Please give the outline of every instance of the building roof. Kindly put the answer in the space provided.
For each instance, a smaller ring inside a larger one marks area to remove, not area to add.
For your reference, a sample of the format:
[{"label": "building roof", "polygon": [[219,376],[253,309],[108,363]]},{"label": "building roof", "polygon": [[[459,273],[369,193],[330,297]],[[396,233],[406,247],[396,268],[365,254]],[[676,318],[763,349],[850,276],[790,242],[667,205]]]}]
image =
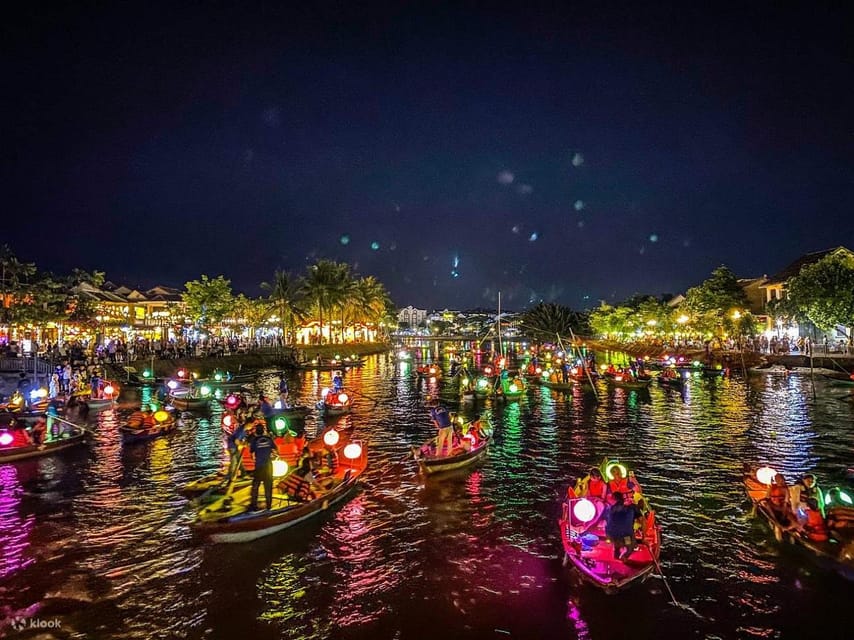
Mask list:
[{"label": "building roof", "polygon": [[811,253],[802,256],[790,264],[785,268],[768,279],[764,286],[782,284],[786,283],[789,279],[799,274],[802,268],[815,263],[827,256],[835,254],[839,252],[844,252],[853,256],[852,252],[845,247],[839,245],[839,247]]}]

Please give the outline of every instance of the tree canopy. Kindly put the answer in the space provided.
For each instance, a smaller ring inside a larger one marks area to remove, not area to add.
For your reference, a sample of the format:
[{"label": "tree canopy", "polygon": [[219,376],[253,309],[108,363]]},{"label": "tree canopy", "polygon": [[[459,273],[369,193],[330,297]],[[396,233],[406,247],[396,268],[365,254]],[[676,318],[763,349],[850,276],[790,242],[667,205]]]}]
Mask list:
[{"label": "tree canopy", "polygon": [[[854,327],[854,257],[838,254],[831,254],[815,263],[803,267],[799,274],[790,279],[787,285],[788,305],[798,310],[818,328],[827,331],[839,327]],[[847,337],[851,340],[850,328]]]},{"label": "tree canopy", "polygon": [[220,322],[227,316],[234,306],[234,298],[230,281],[221,275],[211,280],[207,275],[202,275],[200,279],[187,282],[182,297],[188,317],[196,324],[202,327],[207,328]]}]

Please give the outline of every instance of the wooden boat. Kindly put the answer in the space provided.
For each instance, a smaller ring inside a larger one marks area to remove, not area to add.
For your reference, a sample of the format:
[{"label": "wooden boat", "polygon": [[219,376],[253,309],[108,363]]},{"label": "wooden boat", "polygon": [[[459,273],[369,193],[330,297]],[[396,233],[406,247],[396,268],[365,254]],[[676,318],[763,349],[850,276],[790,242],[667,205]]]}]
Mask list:
[{"label": "wooden boat", "polygon": [[[133,443],[146,441],[169,434],[177,428],[177,421],[173,415],[162,410],[155,413],[155,424],[146,426],[142,423],[129,420],[128,424],[119,427],[119,431],[124,443]],[[157,415],[161,413],[167,414],[165,418]]]},{"label": "wooden boat", "polygon": [[831,386],[854,386],[854,377],[844,377],[841,375],[820,374],[825,378],[829,380]]},{"label": "wooden boat", "polygon": [[[605,534],[606,522],[605,512],[606,506],[602,499],[591,497],[570,497],[564,502],[559,523],[565,555],[564,564],[571,562],[582,578],[607,592],[614,592],[624,589],[633,583],[645,580],[657,565],[660,552],[660,529],[653,510],[648,510],[643,514],[640,538],[636,539],[637,545],[632,553],[622,561],[614,557],[614,546]],[[602,465],[603,479],[608,477],[607,471],[616,461],[604,461]]]},{"label": "wooden boat", "polygon": [[116,402],[114,398],[91,398],[84,400],[90,411],[97,411],[114,407]]},{"label": "wooden boat", "polygon": [[673,388],[678,388],[680,389],[684,387],[686,382],[686,379],[679,375],[673,377],[669,377],[660,375],[655,379],[659,385],[668,387]]},{"label": "wooden boat", "polygon": [[38,445],[22,438],[15,437],[14,429],[0,427],[0,464],[55,454],[61,451],[83,444],[88,433],[85,428],[75,425],[70,425],[66,423],[65,430],[59,437],[49,440],[42,444]]},{"label": "wooden boat", "polygon": [[425,379],[441,379],[443,376],[443,372],[440,366],[435,364],[429,365],[420,365],[416,367],[416,372],[417,377]]},{"label": "wooden boat", "polygon": [[496,394],[496,399],[516,400],[519,399],[525,395],[527,388],[526,384],[522,378],[517,378],[513,379],[502,379]]},{"label": "wooden boat", "polygon": [[[849,580],[854,580],[854,523],[845,512],[850,508],[842,505],[827,508],[828,515],[842,516],[835,519],[839,525],[837,528],[829,528],[830,538],[823,541],[812,540],[791,515],[789,519],[782,519],[771,507],[766,497],[770,485],[759,480],[764,470],[768,472],[767,480],[770,482],[776,472],[768,467],[763,468],[751,467],[745,471],[742,481],[747,495],[754,507],[755,512],[764,518],[779,542],[785,541],[803,548],[813,553],[820,562],[833,569]],[[836,489],[826,493],[828,504],[831,500],[830,495],[834,491],[841,492]],[[851,497],[846,494],[850,502]]]},{"label": "wooden boat", "polygon": [[200,397],[184,396],[178,397],[170,394],[169,400],[169,404],[178,410],[185,411],[203,411],[208,409],[211,399],[210,397]]},{"label": "wooden boat", "polygon": [[652,381],[651,376],[634,378],[628,375],[617,373],[619,374],[604,374],[603,378],[608,385],[614,387],[630,389],[643,389],[649,387]]},{"label": "wooden boat", "polygon": [[[224,497],[228,491],[229,483],[229,479],[226,472],[218,472],[188,483],[179,489],[180,494],[192,499],[202,499],[206,502],[213,502]],[[251,486],[252,480],[251,476],[239,476],[232,481],[232,492],[239,491],[246,487]]]},{"label": "wooden boat", "polygon": [[433,474],[458,469],[475,463],[485,455],[491,440],[491,433],[488,432],[475,440],[475,444],[466,448],[459,446],[454,448],[449,455],[437,457],[435,453],[435,438],[426,442],[420,449],[413,446],[413,456],[418,463],[421,470],[428,474]]},{"label": "wooden boat", "polygon": [[326,393],[320,402],[316,405],[319,412],[326,417],[332,417],[346,414],[352,412],[352,397],[343,389],[339,391],[330,390]]},{"label": "wooden boat", "polygon": [[[357,485],[357,481],[367,466],[367,454],[360,444],[351,443],[342,448],[344,455],[339,457],[339,466],[333,474],[318,478],[318,482],[323,483],[323,488],[317,489],[311,498],[303,500],[283,491],[287,489],[283,480],[274,485],[273,508],[269,510],[250,511],[251,487],[240,489],[202,509],[190,526],[195,534],[206,537],[216,542],[246,542],[278,532],[323,513],[336,504],[348,498]],[[259,500],[264,500],[263,496],[259,495]]]},{"label": "wooden boat", "polygon": [[566,383],[562,382],[553,381],[547,378],[540,378],[540,385],[544,387],[552,390],[561,391],[571,391],[574,384],[574,381],[570,379]]}]

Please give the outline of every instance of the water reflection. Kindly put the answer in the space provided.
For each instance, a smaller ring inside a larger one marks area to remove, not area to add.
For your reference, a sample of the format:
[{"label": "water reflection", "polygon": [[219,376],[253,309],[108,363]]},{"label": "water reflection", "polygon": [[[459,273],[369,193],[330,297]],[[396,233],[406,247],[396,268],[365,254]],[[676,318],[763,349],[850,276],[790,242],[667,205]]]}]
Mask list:
[{"label": "water reflection", "polygon": [[[692,378],[684,392],[654,387],[647,390],[601,389],[600,401],[578,389],[565,394],[533,386],[521,402],[480,403],[465,414],[481,413],[495,426],[495,440],[486,458],[475,467],[425,479],[408,456],[409,448],[435,434],[426,411],[426,395],[437,393],[456,410],[456,392],[449,379],[434,384],[415,378],[412,366],[382,355],[345,374],[345,385],[354,392],[355,410],[335,423],[369,444],[371,462],[362,488],[352,500],[294,531],[246,545],[210,545],[191,539],[187,525],[192,513],[177,488],[226,463],[219,414],[183,414],[180,428],[165,439],[123,447],[116,431],[130,407],[93,416],[94,440],[90,451],[18,465],[0,465],[0,535],[2,539],[0,607],[13,612],[48,600],[47,594],[63,591],[75,599],[62,613],[78,632],[104,638],[193,637],[322,638],[433,637],[439,620],[446,635],[482,637],[617,637],[654,635],[667,638],[797,635],[807,629],[807,620],[832,620],[852,595],[851,586],[792,550],[775,545],[762,525],[748,515],[739,481],[743,461],[771,462],[791,477],[812,470],[829,484],[840,480],[854,442],[854,403],[837,401],[831,387],[817,383],[818,400],[812,403],[808,380],[794,376],[731,380]],[[694,607],[705,619],[667,605],[659,580],[649,581],[624,598],[603,598],[561,567],[556,524],[558,501],[569,481],[608,454],[632,464],[664,526],[663,568],[678,598]],[[302,371],[287,375],[293,400],[312,406],[331,380],[331,372]],[[258,389],[275,396],[279,378],[270,374],[259,379]],[[304,423],[311,435],[330,423],[314,415]],[[447,360],[435,345],[427,345],[419,357]]]}]

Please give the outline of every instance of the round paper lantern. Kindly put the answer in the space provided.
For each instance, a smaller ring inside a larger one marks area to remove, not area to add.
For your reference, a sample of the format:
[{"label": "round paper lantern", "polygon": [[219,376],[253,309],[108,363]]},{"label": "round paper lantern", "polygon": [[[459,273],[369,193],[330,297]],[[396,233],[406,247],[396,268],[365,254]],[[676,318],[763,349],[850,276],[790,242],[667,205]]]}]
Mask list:
[{"label": "round paper lantern", "polygon": [[109,384],[104,387],[104,392],[107,396],[111,396],[113,395],[115,391],[114,387],[110,384]]},{"label": "round paper lantern", "polygon": [[170,390],[174,390],[179,386],[178,382],[174,380],[170,380],[167,384],[167,386]]},{"label": "round paper lantern", "polygon": [[777,474],[776,470],[768,466],[760,467],[756,472],[756,477],[759,482],[766,485],[770,485],[774,482],[774,478]]},{"label": "round paper lantern", "polygon": [[185,378],[186,376],[186,370],[182,369],[179,369],[177,373],[177,376],[180,378]]},{"label": "round paper lantern", "polygon": [[331,429],[325,433],[323,437],[323,440],[326,445],[333,447],[339,442],[340,435],[335,429]]},{"label": "round paper lantern", "polygon": [[349,401],[349,396],[345,393],[342,393],[338,394],[338,400],[341,404],[345,404]]},{"label": "round paper lantern", "polygon": [[287,462],[280,458],[279,458],[272,461],[272,473],[274,477],[280,477],[285,476],[288,472],[289,468]]},{"label": "round paper lantern", "polygon": [[205,397],[211,394],[211,387],[207,386],[208,385],[203,385],[200,389],[200,393],[202,397]]},{"label": "round paper lantern", "polygon": [[13,442],[14,438],[12,434],[8,432],[4,431],[5,432],[0,433],[0,445],[7,446]]},{"label": "round paper lantern", "polygon": [[226,404],[230,407],[236,407],[239,403],[239,399],[234,395],[229,395],[226,399]]},{"label": "round paper lantern", "polygon": [[287,423],[286,419],[282,417],[277,417],[274,422],[274,426],[278,433],[283,432],[287,427]]},{"label": "round paper lantern", "polygon": [[230,428],[232,427],[234,423],[234,419],[232,415],[228,414],[230,415],[225,415],[222,420],[222,423],[224,427]]},{"label": "round paper lantern", "polygon": [[360,458],[362,454],[362,447],[357,443],[349,443],[344,449],[344,455],[346,459],[354,460]]},{"label": "round paper lantern", "polygon": [[582,498],[575,503],[573,507],[573,514],[577,520],[583,523],[588,523],[596,516],[596,508],[592,501],[585,498]]},{"label": "round paper lantern", "polygon": [[169,415],[166,411],[160,410],[154,413],[154,418],[156,421],[161,423],[167,421],[169,417]]}]

